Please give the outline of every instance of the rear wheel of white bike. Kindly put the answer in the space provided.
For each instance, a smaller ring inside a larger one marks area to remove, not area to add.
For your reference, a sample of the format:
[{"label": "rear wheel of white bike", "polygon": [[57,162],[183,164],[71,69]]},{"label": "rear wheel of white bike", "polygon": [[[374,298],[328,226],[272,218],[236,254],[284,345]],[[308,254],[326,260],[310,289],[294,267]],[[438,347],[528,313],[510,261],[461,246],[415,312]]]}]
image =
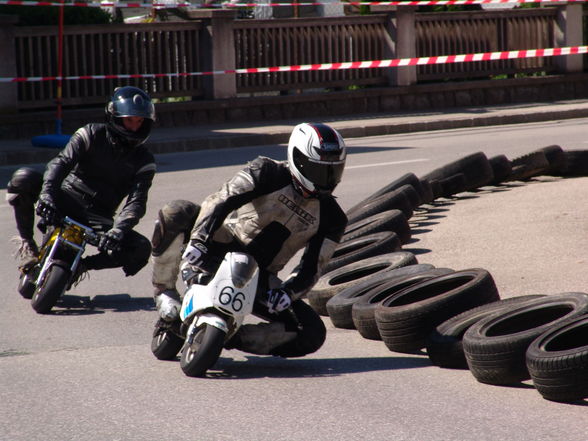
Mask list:
[{"label": "rear wheel of white bike", "polygon": [[225,332],[215,327],[205,323],[197,332],[191,345],[186,343],[182,352],[180,361],[180,365],[184,373],[188,376],[194,377],[203,376],[209,368],[211,368],[217,361],[223,348],[225,336]]}]

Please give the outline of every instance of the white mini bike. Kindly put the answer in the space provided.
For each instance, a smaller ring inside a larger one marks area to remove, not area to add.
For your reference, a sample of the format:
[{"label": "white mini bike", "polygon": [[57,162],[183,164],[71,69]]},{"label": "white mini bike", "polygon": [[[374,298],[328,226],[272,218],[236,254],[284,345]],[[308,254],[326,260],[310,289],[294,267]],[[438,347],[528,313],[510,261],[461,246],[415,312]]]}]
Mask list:
[{"label": "white mini bike", "polygon": [[181,349],[180,365],[184,373],[189,376],[203,376],[217,361],[225,344],[237,331],[242,324],[246,316],[252,313],[258,286],[259,271],[257,263],[250,255],[238,252],[229,252],[225,256],[216,273],[206,284],[192,284],[185,293],[180,313],[181,325],[162,327],[162,321],[158,322],[152,341],[151,348],[156,358],[172,360]]}]

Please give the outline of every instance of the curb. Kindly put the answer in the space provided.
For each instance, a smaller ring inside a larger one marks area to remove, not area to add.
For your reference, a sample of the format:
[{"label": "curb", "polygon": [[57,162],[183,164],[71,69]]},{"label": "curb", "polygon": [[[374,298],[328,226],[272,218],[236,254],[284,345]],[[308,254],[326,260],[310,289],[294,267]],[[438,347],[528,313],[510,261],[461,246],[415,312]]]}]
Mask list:
[{"label": "curb", "polygon": [[[394,122],[392,117],[389,123],[374,122],[373,124],[363,124],[357,121],[331,121],[330,124],[339,131],[344,138],[351,138],[454,129],[550,121],[552,120],[580,118],[588,117],[588,108],[567,109],[539,111],[534,110],[529,113],[506,113],[498,115],[456,117],[449,114],[443,119],[431,119],[423,121],[405,122]],[[287,144],[291,131],[289,130],[270,133],[242,134],[219,134],[189,138],[180,138],[149,142],[149,148],[154,154],[158,154],[256,146],[256,145]],[[31,147],[24,149],[16,147],[14,150],[0,151],[0,166],[43,163],[47,162],[58,154],[59,149],[39,148]]]}]

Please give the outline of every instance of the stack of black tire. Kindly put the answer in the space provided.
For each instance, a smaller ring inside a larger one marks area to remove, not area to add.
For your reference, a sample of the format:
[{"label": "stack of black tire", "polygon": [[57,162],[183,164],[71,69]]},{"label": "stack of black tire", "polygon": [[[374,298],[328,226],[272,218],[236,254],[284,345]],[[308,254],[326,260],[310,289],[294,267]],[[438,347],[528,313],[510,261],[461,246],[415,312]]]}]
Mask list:
[{"label": "stack of black tire", "polygon": [[432,364],[446,368],[467,369],[482,383],[500,385],[512,384],[530,379],[544,398],[555,401],[575,401],[588,397],[588,293],[523,296],[501,300],[492,276],[483,268],[455,270],[418,262],[416,256],[401,247],[411,241],[412,233],[409,221],[414,214],[426,210],[439,198],[453,198],[457,193],[478,191],[480,187],[495,186],[512,181],[525,181],[537,176],[588,176],[588,151],[567,152],[555,145],[542,148],[510,160],[504,154],[488,158],[482,151],[466,156],[437,169],[419,178],[412,173],[407,173],[374,193],[347,211],[348,223],[345,234],[321,277],[308,295],[308,303],[320,314],[329,317],[336,328],[357,330],[365,339],[381,340],[391,352],[413,353],[425,350]]}]

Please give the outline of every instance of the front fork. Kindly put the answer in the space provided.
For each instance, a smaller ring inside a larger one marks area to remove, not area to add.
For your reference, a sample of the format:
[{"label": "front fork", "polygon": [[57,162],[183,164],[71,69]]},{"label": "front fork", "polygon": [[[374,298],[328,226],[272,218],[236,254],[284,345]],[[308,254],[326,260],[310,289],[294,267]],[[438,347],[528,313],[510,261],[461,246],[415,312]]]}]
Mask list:
[{"label": "front fork", "polygon": [[186,345],[190,347],[193,343],[196,336],[203,325],[207,324],[217,328],[225,332],[227,338],[233,334],[234,334],[235,328],[234,324],[230,318],[223,317],[217,312],[204,312],[204,313],[197,315],[190,324],[186,333]]},{"label": "front fork", "polygon": [[63,238],[60,231],[56,236],[50,248],[49,253],[43,260],[43,264],[36,281],[37,286],[41,284],[44,279],[46,273],[53,262],[53,259],[59,247],[63,244],[77,251],[74,259],[70,266],[70,274],[74,273],[78,266],[85,249],[86,241],[82,241],[80,245]]}]

